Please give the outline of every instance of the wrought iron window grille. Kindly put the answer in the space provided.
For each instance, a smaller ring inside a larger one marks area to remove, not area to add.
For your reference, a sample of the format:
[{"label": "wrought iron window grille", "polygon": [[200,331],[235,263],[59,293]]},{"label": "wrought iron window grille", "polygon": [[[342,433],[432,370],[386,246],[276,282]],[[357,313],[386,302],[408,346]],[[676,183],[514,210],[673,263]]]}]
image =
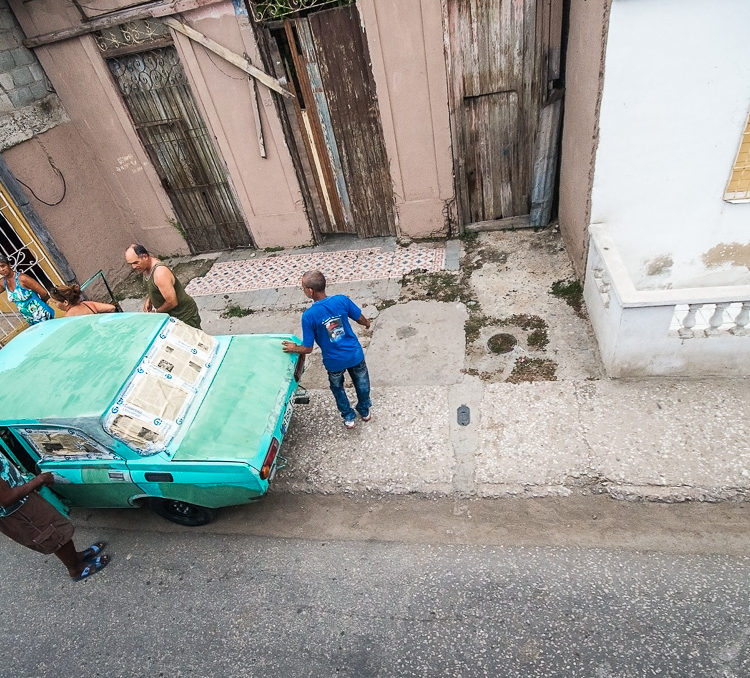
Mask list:
[{"label": "wrought iron window grille", "polygon": [[105,29],[94,34],[95,39],[100,51],[106,55],[121,54],[133,48],[143,47],[147,49],[152,46],[161,44],[167,41],[171,41],[171,35],[168,27],[158,20],[133,20]]},{"label": "wrought iron window grille", "polygon": [[291,15],[329,5],[342,6],[353,4],[356,0],[248,0],[247,4],[250,8],[253,18],[257,22],[268,21],[281,19]]}]

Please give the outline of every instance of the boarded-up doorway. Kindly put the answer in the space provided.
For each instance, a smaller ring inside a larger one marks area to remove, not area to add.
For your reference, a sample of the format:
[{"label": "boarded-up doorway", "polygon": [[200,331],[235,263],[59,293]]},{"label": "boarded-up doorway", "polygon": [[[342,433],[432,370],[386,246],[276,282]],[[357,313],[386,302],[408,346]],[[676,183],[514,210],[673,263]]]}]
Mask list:
[{"label": "boarded-up doorway", "polygon": [[179,227],[193,253],[230,249],[252,245],[251,237],[230,186],[223,160],[214,146],[195,101],[174,47],[167,46],[147,51],[107,58],[107,62],[130,113],[136,130],[154,166],[179,220]]},{"label": "boarded-up doorway", "polygon": [[298,98],[296,102],[283,101],[288,122],[288,142],[295,147],[301,159],[298,170],[309,192],[308,211],[321,233],[351,233],[363,238],[396,234],[393,191],[366,38],[356,5],[352,5],[317,11],[299,17],[262,23],[259,33],[265,47],[268,64],[277,77],[285,77]]},{"label": "boarded-up doorway", "polygon": [[443,0],[449,82],[449,101],[454,157],[454,170],[459,224],[463,226],[480,223],[484,225],[543,226],[549,221],[554,185],[562,105],[560,85],[563,0]]}]

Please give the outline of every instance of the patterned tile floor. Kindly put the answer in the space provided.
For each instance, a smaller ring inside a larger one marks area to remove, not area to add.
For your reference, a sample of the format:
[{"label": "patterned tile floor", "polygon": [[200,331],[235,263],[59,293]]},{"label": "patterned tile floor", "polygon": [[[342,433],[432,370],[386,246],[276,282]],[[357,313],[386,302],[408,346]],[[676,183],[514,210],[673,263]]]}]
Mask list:
[{"label": "patterned tile floor", "polygon": [[195,296],[297,286],[303,273],[308,270],[319,269],[325,274],[329,283],[395,278],[416,269],[433,272],[445,269],[445,245],[426,246],[413,244],[408,247],[397,247],[395,251],[386,251],[380,248],[319,252],[295,255],[280,255],[216,263],[204,277],[192,279],[186,288],[188,293]]}]

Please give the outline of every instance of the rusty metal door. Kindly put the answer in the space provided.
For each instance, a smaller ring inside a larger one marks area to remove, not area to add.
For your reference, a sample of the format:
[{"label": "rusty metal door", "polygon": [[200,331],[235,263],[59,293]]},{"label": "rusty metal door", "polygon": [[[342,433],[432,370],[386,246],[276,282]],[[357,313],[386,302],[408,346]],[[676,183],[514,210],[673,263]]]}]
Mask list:
[{"label": "rusty metal door", "polygon": [[534,161],[541,152],[535,146],[541,110],[560,74],[560,25],[550,26],[551,15],[559,16],[563,0],[445,0],[445,24],[449,46],[446,56],[449,74],[451,126],[459,220],[462,225],[480,222],[509,219],[516,225],[527,225],[535,178],[535,165],[541,173],[556,160],[545,155],[544,162]]},{"label": "rusty metal door", "polygon": [[[294,130],[289,143],[294,143],[299,153],[306,153],[305,184],[318,192],[311,211],[323,214],[318,220],[321,233],[351,233],[363,238],[395,234],[395,210],[391,178],[367,44],[356,5],[312,12],[304,16],[275,23],[265,34],[268,41],[274,43],[271,52],[278,55],[298,98],[296,113],[288,118]],[[299,138],[303,139],[304,148],[300,148]]]},{"label": "rusty metal door", "polygon": [[134,122],[135,127],[179,219],[179,227],[193,253],[236,248],[253,244],[231,188],[223,161],[210,139],[209,133],[197,107],[175,48],[167,47],[106,59]]}]

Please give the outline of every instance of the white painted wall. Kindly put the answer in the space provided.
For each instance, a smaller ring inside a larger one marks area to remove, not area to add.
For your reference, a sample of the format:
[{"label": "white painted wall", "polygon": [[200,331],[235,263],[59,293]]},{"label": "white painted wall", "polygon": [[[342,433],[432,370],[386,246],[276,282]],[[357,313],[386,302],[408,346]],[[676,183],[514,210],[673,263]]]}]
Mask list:
[{"label": "white painted wall", "polygon": [[[750,0],[612,0],[592,200],[591,223],[605,223],[637,289],[698,287],[750,283],[750,204],[728,204],[722,198],[750,107]],[[745,246],[745,259],[707,268],[701,257],[719,244]],[[646,274],[650,264],[661,257],[673,260],[673,265],[659,274]]]}]

